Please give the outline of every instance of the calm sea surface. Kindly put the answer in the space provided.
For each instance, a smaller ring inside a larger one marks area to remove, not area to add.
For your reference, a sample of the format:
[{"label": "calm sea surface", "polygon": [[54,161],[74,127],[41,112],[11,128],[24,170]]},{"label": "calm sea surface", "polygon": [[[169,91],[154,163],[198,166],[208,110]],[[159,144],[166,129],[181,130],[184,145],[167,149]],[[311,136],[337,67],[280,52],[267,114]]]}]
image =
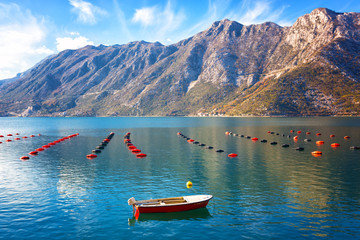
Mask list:
[{"label": "calm sea surface", "polygon": [[[181,118],[0,118],[0,153],[0,239],[249,239],[360,239],[360,150],[350,150],[350,146],[360,146],[360,118]],[[133,216],[132,207],[126,203],[129,198],[134,197],[138,200],[189,195],[210,193],[214,197],[206,208],[188,212],[161,214],[141,214],[137,221]],[[125,132],[131,132],[131,139],[135,146],[147,154],[147,158],[137,159],[122,142]],[[98,157],[92,160],[85,158],[112,131],[116,135]],[[28,153],[48,143],[78,132],[78,136],[59,143],[32,157]],[[224,154],[188,142],[176,134],[178,132],[216,149],[224,149]],[[225,131],[260,138],[257,142],[238,136],[226,136]],[[315,150],[322,151],[322,156],[316,157],[310,153]],[[25,155],[30,156],[29,160],[23,161],[18,158]],[[339,143],[341,147],[331,148],[330,143]],[[228,153],[237,153],[239,157],[229,158]],[[188,180],[194,184],[192,188],[185,187]],[[295,151],[298,146],[304,147],[304,151]],[[324,141],[323,145],[315,145],[318,140]],[[296,135],[300,136],[297,142],[292,139]],[[260,139],[267,139],[268,143],[261,143]],[[283,148],[281,144],[289,144],[289,148]],[[21,138],[32,134],[36,137]],[[343,139],[346,135],[351,136],[349,140]],[[313,140],[305,143],[304,138]],[[270,145],[275,140],[278,145]]]}]

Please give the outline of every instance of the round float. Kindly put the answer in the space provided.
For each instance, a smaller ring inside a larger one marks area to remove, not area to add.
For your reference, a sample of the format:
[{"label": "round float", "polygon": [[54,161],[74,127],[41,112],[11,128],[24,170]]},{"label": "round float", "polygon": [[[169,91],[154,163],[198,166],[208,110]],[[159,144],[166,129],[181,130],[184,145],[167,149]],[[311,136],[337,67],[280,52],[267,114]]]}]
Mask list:
[{"label": "round float", "polygon": [[147,156],[147,155],[143,153],[139,153],[135,156],[138,158],[143,158]]},{"label": "round float", "polygon": [[227,157],[237,157],[239,155],[235,153],[231,153],[227,155],[229,156]]}]

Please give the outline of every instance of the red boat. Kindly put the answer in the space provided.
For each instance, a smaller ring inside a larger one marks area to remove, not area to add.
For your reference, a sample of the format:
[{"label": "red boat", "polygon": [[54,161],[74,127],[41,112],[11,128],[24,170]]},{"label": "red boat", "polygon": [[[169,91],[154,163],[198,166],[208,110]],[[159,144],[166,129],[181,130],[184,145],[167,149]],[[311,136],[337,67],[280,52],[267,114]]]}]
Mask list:
[{"label": "red boat", "polygon": [[128,200],[128,204],[133,206],[138,214],[141,213],[157,213],[176,212],[192,210],[200,208],[206,207],[208,203],[212,198],[212,195],[190,195],[192,196],[176,197],[155,199],[136,201],[133,197]]}]

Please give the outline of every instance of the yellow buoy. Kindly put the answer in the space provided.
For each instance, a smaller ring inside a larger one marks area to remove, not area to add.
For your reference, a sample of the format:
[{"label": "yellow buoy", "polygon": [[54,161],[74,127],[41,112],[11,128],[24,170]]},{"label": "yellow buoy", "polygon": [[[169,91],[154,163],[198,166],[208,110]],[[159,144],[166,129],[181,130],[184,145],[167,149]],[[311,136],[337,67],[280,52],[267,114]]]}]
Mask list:
[{"label": "yellow buoy", "polygon": [[187,188],[191,188],[192,186],[192,182],[190,181],[189,180],[186,184]]}]

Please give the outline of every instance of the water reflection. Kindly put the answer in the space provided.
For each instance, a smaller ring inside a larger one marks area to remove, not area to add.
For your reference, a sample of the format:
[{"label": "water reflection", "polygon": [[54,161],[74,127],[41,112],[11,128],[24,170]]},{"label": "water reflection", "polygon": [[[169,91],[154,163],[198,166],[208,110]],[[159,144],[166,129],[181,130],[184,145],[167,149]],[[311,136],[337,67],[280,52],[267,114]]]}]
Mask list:
[{"label": "water reflection", "polygon": [[129,226],[134,226],[137,222],[160,221],[178,221],[182,220],[197,221],[207,219],[212,217],[210,213],[207,208],[201,208],[199,209],[181,212],[165,213],[144,213],[140,214],[138,220],[134,217],[128,219],[128,222]]}]

